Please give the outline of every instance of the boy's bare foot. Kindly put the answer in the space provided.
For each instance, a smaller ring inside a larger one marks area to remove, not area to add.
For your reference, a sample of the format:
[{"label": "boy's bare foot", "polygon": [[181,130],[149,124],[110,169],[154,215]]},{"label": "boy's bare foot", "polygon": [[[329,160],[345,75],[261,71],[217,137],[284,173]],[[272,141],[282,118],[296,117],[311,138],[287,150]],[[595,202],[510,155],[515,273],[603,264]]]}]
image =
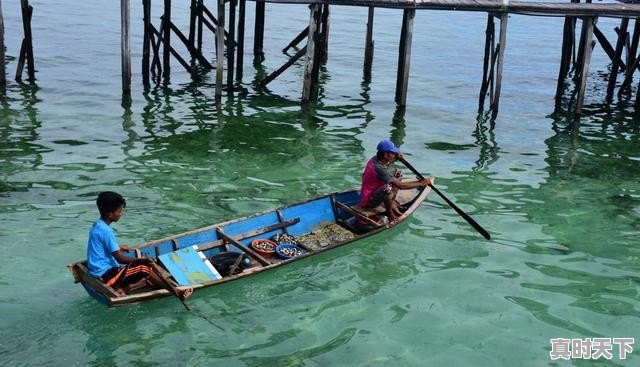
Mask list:
[{"label": "boy's bare foot", "polygon": [[191,296],[193,292],[193,288],[185,288],[187,289],[180,290],[178,291],[178,295],[180,298],[180,299],[184,301],[185,300]]}]

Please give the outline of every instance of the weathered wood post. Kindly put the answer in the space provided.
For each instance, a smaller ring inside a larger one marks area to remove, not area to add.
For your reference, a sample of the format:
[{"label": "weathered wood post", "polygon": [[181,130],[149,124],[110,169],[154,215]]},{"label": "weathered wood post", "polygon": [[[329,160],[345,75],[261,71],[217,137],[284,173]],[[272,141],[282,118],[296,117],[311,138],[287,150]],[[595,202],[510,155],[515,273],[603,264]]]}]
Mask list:
[{"label": "weathered wood post", "polygon": [[21,5],[24,36],[21,46],[15,80],[21,83],[22,79],[22,74],[25,62],[26,62],[30,82],[35,82],[35,71],[33,51],[32,41],[31,22],[33,10],[33,7],[29,5],[28,0],[21,0]]},{"label": "weathered wood post", "polygon": [[225,9],[224,0],[218,0],[217,3],[218,19],[218,23],[216,33],[216,50],[217,54],[216,61],[216,88],[215,97],[218,102],[221,100],[222,93],[224,65],[224,55],[225,33],[224,27],[225,23]]},{"label": "weathered wood post", "polygon": [[399,50],[395,102],[400,106],[405,106],[406,104],[411,54],[411,47],[413,30],[413,26],[415,15],[415,9],[405,9],[403,12],[403,16],[400,41]]},{"label": "weathered wood post", "polygon": [[374,50],[373,29],[374,13],[375,8],[370,6],[368,9],[368,16],[365,41],[364,66],[364,76],[365,80],[370,80],[371,76]]},{"label": "weathered wood post", "polygon": [[627,40],[627,31],[629,20],[629,18],[623,18],[620,24],[614,57],[612,64],[611,71],[607,87],[606,102],[611,103],[613,96],[613,94],[617,79],[618,71],[620,67],[620,58],[622,54],[623,49]]},{"label": "weathered wood post", "polygon": [[256,1],[255,19],[254,38],[254,58],[260,60],[264,60],[263,47],[264,30],[265,16],[265,2],[261,1]]},{"label": "weathered wood post", "polygon": [[492,119],[496,118],[499,108],[499,102],[501,91],[501,83],[504,61],[504,54],[506,46],[507,23],[508,21],[508,14],[509,13],[505,12],[500,14],[500,30],[498,47],[499,47],[497,59],[496,76],[494,100],[491,106],[492,114]]},{"label": "weathered wood post", "polygon": [[[488,13],[487,20],[487,24],[485,32],[485,43],[483,63],[483,72],[479,98],[478,113],[482,112],[484,108],[485,99],[490,86],[493,87],[493,72],[495,55],[494,51],[495,45],[495,26],[493,13]],[[493,88],[490,92],[492,99],[493,93]]]},{"label": "weathered wood post", "polygon": [[582,33],[581,37],[584,41],[582,44],[583,49],[581,53],[582,58],[578,60],[580,66],[578,90],[576,100],[575,113],[580,116],[584,103],[586,82],[588,75],[589,66],[593,49],[592,44],[593,40],[594,26],[597,19],[596,17],[585,17],[582,22]]},{"label": "weathered wood post", "polygon": [[170,67],[171,33],[171,0],[164,0],[163,26],[161,30],[162,34],[161,36],[163,39],[163,75],[165,82],[168,82],[170,78]]},{"label": "weathered wood post", "polygon": [[572,52],[574,48],[575,38],[575,27],[576,21],[575,17],[565,17],[563,32],[563,40],[560,65],[558,75],[555,98],[555,110],[558,111],[561,107],[562,101],[562,97],[564,93],[566,79],[571,65]]},{"label": "weathered wood post", "polygon": [[142,63],[142,72],[143,86],[146,88],[150,86],[150,43],[151,7],[150,0],[143,0],[143,40]]},{"label": "weathered wood post", "polygon": [[321,19],[321,36],[319,52],[321,62],[326,62],[328,58],[328,44],[329,38],[330,16],[330,8],[328,4],[324,4],[323,7]]},{"label": "weathered wood post", "polygon": [[303,104],[308,103],[312,98],[313,92],[316,86],[317,78],[317,71],[318,55],[317,44],[319,36],[321,12],[322,6],[321,4],[312,4],[310,7],[310,15],[309,30],[306,49],[304,77],[302,99]]},{"label": "weathered wood post", "polygon": [[203,38],[203,28],[204,24],[203,13],[203,6],[204,8],[203,0],[197,0],[197,16],[198,14],[197,21],[197,48],[198,52],[202,53]]},{"label": "weathered wood post", "polygon": [[235,48],[235,16],[237,0],[230,0],[229,21],[228,28],[229,28],[227,40],[227,89],[229,94],[233,93],[234,80]]},{"label": "weathered wood post", "polygon": [[246,0],[239,0],[238,30],[237,41],[237,49],[236,72],[236,80],[242,81],[243,71],[244,47],[244,42],[245,24]]},{"label": "weathered wood post", "polygon": [[190,45],[195,49],[197,45],[196,44],[196,28],[199,15],[198,6],[197,0],[191,0],[190,5],[190,10],[189,31],[188,40]]},{"label": "weathered wood post", "polygon": [[122,91],[124,95],[129,95],[131,92],[131,66],[130,23],[130,5],[129,0],[121,0],[121,56],[122,78]]},{"label": "weathered wood post", "polygon": [[6,91],[6,77],[5,56],[5,50],[4,29],[4,25],[2,7],[2,1],[0,0],[0,93],[4,94]]},{"label": "weathered wood post", "polygon": [[[487,22],[485,48],[483,71],[483,78],[480,92],[478,113],[483,110],[485,98],[488,92],[490,99],[489,107],[493,120],[497,116],[499,105],[499,101],[501,86],[502,73],[504,61],[504,52],[506,45],[506,38],[508,17],[508,13],[504,12],[499,15],[489,13]],[[500,32],[497,45],[495,41],[495,31],[494,18],[500,17]]]}]

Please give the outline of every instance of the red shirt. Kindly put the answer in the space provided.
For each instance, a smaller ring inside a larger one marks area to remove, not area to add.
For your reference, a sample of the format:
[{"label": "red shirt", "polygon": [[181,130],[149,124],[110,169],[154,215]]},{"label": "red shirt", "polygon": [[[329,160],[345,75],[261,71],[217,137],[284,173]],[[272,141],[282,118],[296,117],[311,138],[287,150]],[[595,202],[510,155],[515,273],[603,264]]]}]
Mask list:
[{"label": "red shirt", "polygon": [[367,204],[372,194],[380,187],[393,181],[393,176],[389,173],[384,165],[375,156],[369,160],[362,175],[361,196],[361,206],[365,207]]}]

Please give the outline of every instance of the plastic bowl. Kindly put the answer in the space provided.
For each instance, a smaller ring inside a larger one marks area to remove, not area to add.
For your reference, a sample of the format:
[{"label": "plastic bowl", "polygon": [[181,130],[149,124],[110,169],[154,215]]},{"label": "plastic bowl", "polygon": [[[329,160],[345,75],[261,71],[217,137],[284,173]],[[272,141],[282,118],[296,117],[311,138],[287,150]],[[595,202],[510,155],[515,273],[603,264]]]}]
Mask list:
[{"label": "plastic bowl", "polygon": [[293,244],[289,243],[282,243],[276,247],[275,251],[280,258],[285,259],[290,259],[301,255],[305,253],[305,251],[299,247]]},{"label": "plastic bowl", "polygon": [[264,257],[271,257],[275,254],[277,245],[276,243],[270,240],[266,239],[256,239],[251,242],[251,248],[260,255]]}]

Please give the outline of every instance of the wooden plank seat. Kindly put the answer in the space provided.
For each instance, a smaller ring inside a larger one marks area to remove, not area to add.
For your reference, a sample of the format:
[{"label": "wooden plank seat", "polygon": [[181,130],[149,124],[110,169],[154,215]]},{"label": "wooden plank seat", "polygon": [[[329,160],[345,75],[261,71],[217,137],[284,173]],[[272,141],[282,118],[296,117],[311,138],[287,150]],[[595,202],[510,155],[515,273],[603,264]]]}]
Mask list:
[{"label": "wooden plank seat", "polygon": [[[383,203],[374,208],[363,208],[359,203],[350,207],[357,212],[367,216],[367,217],[371,217],[385,213],[386,209]],[[410,202],[417,195],[418,189],[411,189],[399,190],[396,196],[396,200],[401,206],[406,204]]]}]

